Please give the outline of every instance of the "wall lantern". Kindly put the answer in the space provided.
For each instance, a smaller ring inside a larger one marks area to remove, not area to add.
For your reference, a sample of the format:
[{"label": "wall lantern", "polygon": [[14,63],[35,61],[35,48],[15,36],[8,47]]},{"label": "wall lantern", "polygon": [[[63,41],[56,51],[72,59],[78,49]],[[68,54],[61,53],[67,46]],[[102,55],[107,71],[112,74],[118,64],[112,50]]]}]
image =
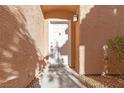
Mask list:
[{"label": "wall lantern", "polygon": [[74,15],[73,18],[73,22],[77,22],[78,20],[78,15]]}]

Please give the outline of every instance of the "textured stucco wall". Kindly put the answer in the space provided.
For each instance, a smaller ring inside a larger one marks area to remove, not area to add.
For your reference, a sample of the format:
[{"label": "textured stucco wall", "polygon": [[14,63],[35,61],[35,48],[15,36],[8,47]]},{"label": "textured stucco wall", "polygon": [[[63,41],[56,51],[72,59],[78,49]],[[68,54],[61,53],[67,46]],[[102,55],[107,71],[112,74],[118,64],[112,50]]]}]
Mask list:
[{"label": "textured stucco wall", "polygon": [[40,6],[33,6],[29,5],[31,6],[14,6],[17,8],[21,11],[27,21],[27,28],[31,36],[34,40],[35,42],[36,40],[35,45],[36,43],[37,48],[39,48],[39,49],[42,53],[43,55],[44,53],[44,47],[40,47],[44,45],[44,37],[43,39],[44,35],[44,20],[42,12]]},{"label": "textured stucco wall", "polygon": [[[107,40],[113,38],[117,36],[124,35],[124,6],[81,6],[80,9],[81,14],[80,27],[80,68],[81,74],[101,74],[104,70],[105,62],[104,64],[103,55],[103,45],[105,45]],[[109,70],[110,74],[118,74],[116,65],[112,67],[110,65]],[[120,66],[120,72],[122,73],[124,72],[123,67],[124,69],[124,64],[122,63],[118,65]],[[111,58],[110,59],[110,64],[107,65],[115,64],[113,62],[118,62]]]},{"label": "textured stucco wall", "polygon": [[41,66],[43,62],[42,60],[44,52],[43,47],[44,49],[44,34],[43,29],[44,21],[43,16],[41,11],[40,6],[0,6],[0,87],[26,87],[38,72],[38,71]]}]

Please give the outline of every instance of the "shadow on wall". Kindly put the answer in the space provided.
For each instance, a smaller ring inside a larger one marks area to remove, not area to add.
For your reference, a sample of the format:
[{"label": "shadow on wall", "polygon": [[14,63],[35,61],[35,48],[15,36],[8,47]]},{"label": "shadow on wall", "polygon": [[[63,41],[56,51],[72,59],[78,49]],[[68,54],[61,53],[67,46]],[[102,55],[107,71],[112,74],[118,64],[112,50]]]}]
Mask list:
[{"label": "shadow on wall", "polygon": [[13,9],[13,11],[9,8],[6,6],[0,6],[0,87],[26,87],[29,82],[33,79],[35,75],[35,71],[37,67],[37,64],[41,64],[41,60],[39,60],[39,56],[37,54],[37,50],[35,46],[34,42],[27,30],[25,26],[26,24],[26,20],[24,16],[19,10]]},{"label": "shadow on wall", "polygon": [[[85,60],[84,62],[85,68],[84,70],[85,74],[102,74],[103,70],[104,70],[104,66],[105,64],[103,58],[103,45],[105,45],[107,40],[108,40],[115,37],[120,35],[124,35],[124,6],[104,6],[100,5],[102,6],[96,6],[93,8],[91,10],[86,16],[86,18],[81,21],[81,23],[80,30],[81,28],[80,35],[80,46],[84,46],[85,48],[85,55],[80,55],[81,57],[85,56]],[[115,68],[109,68],[114,71],[110,72],[110,74],[117,74],[117,72],[113,69]],[[114,60],[112,58],[111,63],[112,65],[114,61]],[[124,73],[124,70],[122,70],[120,71]],[[123,66],[122,69],[124,66],[124,65],[120,64]]]},{"label": "shadow on wall", "polygon": [[60,48],[59,49],[60,52],[62,56],[67,56],[68,60],[66,61],[68,61],[68,65],[70,65],[71,61],[71,56],[70,47],[72,47],[68,44],[70,44],[69,40],[70,38],[69,34],[70,36],[69,31],[69,27],[65,30],[65,34],[68,35],[68,38],[64,45]]}]

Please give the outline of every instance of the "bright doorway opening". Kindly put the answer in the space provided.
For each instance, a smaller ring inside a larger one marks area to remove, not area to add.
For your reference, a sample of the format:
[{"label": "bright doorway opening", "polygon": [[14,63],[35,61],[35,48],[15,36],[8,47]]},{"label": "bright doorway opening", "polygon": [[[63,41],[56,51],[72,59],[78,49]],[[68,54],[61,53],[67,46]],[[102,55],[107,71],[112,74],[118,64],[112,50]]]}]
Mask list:
[{"label": "bright doorway opening", "polygon": [[71,66],[71,31],[70,27],[69,20],[57,19],[49,19],[48,24],[49,27],[48,34],[49,32],[48,37],[48,46],[49,50],[48,50],[50,55],[49,59],[49,63],[52,64],[62,64]]}]

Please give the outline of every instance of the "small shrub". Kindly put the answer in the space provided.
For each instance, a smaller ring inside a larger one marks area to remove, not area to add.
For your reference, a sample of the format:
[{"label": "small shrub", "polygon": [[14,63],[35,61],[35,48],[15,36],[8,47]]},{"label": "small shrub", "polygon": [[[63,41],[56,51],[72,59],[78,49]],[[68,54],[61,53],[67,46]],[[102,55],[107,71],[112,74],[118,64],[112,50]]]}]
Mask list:
[{"label": "small shrub", "polygon": [[116,55],[117,59],[119,59],[121,62],[124,58],[124,36],[117,36],[119,37],[115,37],[115,38],[110,40],[106,43],[108,43],[109,50],[110,48],[111,53],[114,53]]}]

